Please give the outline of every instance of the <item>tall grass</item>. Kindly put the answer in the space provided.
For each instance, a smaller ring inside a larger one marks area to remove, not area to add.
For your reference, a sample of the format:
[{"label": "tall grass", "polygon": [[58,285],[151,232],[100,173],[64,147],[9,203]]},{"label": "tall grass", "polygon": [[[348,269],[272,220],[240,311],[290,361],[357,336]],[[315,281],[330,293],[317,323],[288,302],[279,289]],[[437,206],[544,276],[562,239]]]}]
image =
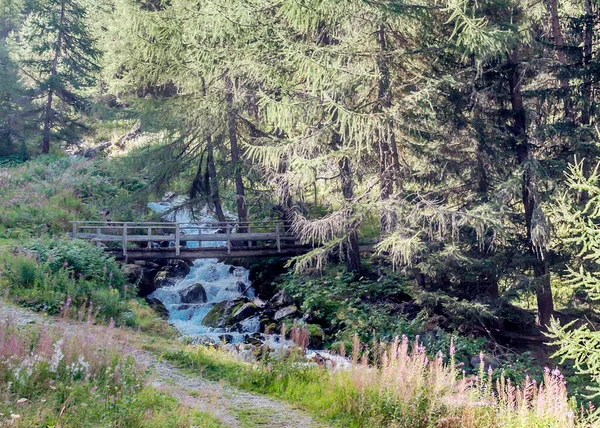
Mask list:
[{"label": "tall grass", "polygon": [[514,385],[501,374],[495,377],[491,369],[486,370],[482,364],[478,375],[468,377],[455,362],[453,345],[447,356],[440,354],[433,358],[427,355],[426,349],[417,341],[411,345],[406,337],[390,344],[378,343],[369,349],[356,339],[353,343],[349,367],[326,368],[307,364],[305,360],[294,357],[255,364],[243,363],[218,350],[204,347],[189,347],[184,351],[167,353],[166,357],[172,361],[199,370],[205,375],[214,379],[226,379],[239,387],[273,395],[302,406],[316,415],[343,426],[420,427],[557,427],[561,428],[591,426],[582,409],[577,409],[576,404],[568,399],[564,379],[558,370],[546,370],[543,382],[539,384],[527,378],[522,385]]},{"label": "tall grass", "polygon": [[219,425],[213,418],[181,407],[175,400],[145,385],[145,371],[129,356],[124,355],[127,344],[116,340],[112,327],[94,328],[86,324],[75,327],[66,325],[22,326],[11,320],[0,320],[0,426],[15,426],[19,427],[48,426],[74,427],[91,426],[129,427],[200,426],[210,427]]},{"label": "tall grass", "polygon": [[98,209],[109,206],[114,218],[125,221],[138,218],[145,210],[144,204],[138,204],[133,196],[144,184],[129,171],[121,170],[109,161],[53,156],[41,156],[15,168],[0,168],[0,238],[20,239],[43,235],[56,236],[71,229],[70,221],[84,219],[93,220],[102,218]]}]

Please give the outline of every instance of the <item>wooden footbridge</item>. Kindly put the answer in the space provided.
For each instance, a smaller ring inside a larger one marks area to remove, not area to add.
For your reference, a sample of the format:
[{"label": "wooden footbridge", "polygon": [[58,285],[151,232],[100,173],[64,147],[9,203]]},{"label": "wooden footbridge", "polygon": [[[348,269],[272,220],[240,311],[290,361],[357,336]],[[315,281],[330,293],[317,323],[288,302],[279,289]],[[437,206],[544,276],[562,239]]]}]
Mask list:
[{"label": "wooden footbridge", "polygon": [[295,238],[281,221],[257,222],[196,223],[138,222],[104,222],[74,221],[71,236],[75,239],[83,239],[92,242],[114,254],[117,259],[135,260],[146,259],[185,259],[243,257],[286,257],[298,255],[310,251],[310,247],[297,245]]}]

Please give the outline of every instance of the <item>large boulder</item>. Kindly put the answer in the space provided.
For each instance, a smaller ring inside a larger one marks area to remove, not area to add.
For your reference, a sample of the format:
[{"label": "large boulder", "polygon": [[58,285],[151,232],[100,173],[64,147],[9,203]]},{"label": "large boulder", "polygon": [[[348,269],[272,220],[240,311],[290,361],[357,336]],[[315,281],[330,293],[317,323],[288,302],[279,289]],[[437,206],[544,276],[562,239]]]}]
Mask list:
[{"label": "large boulder", "polygon": [[203,325],[209,327],[216,328],[220,325],[223,318],[225,314],[226,308],[228,301],[224,301],[215,304],[210,310],[204,318],[201,323]]},{"label": "large boulder", "polygon": [[236,281],[236,288],[239,293],[243,294],[250,288],[242,281]]},{"label": "large boulder", "polygon": [[141,297],[145,297],[150,294],[154,292],[157,288],[156,284],[154,280],[158,272],[156,268],[148,267],[144,267],[142,277],[138,284],[138,295]]},{"label": "large boulder", "polygon": [[297,313],[298,311],[297,307],[292,305],[293,306],[288,306],[277,311],[274,316],[273,319],[276,321],[278,321],[288,317]]},{"label": "large boulder", "polygon": [[156,290],[156,286],[153,278],[156,276],[156,270],[136,263],[132,264],[124,264],[121,268],[127,279],[131,284],[135,284],[138,288],[138,295],[141,297],[145,297]]},{"label": "large boulder", "polygon": [[128,281],[133,284],[135,284],[142,277],[143,273],[143,268],[136,264],[124,264],[121,268]]},{"label": "large boulder", "polygon": [[236,313],[247,303],[247,299],[235,299],[237,300],[219,302],[214,305],[202,321],[202,325],[215,328],[225,328],[233,326],[235,324],[234,315]]},{"label": "large boulder", "polygon": [[306,327],[309,333],[309,342],[311,347],[318,349],[322,347],[324,341],[326,336],[324,331],[322,327],[316,324],[307,324]]},{"label": "large boulder", "polygon": [[190,273],[192,265],[184,260],[177,260],[173,262],[172,262],[169,267],[171,271],[173,276],[180,277],[184,277],[188,275]]},{"label": "large boulder", "polygon": [[273,296],[273,297],[270,301],[273,306],[273,307],[277,308],[287,306],[292,304],[293,303],[291,298],[287,293],[285,290],[281,290]]},{"label": "large boulder", "polygon": [[266,307],[266,303],[264,301],[257,297],[255,297],[252,301],[253,304],[259,309],[263,309]]},{"label": "large boulder", "polygon": [[236,323],[243,320],[251,317],[257,312],[257,308],[255,304],[251,303],[244,303],[233,315],[233,322]]},{"label": "large boulder", "polygon": [[190,287],[180,291],[180,298],[182,303],[203,303],[207,302],[207,295],[204,286],[200,283],[196,283]]}]

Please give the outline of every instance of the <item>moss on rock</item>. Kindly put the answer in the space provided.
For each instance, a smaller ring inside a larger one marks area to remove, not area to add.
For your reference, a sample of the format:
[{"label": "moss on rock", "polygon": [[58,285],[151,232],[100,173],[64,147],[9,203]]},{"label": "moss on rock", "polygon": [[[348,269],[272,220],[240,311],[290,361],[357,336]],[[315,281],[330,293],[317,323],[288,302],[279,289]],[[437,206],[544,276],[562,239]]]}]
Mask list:
[{"label": "moss on rock", "polygon": [[218,327],[220,322],[224,316],[228,301],[224,301],[215,304],[204,318],[201,323],[201,324],[205,326],[214,328]]}]

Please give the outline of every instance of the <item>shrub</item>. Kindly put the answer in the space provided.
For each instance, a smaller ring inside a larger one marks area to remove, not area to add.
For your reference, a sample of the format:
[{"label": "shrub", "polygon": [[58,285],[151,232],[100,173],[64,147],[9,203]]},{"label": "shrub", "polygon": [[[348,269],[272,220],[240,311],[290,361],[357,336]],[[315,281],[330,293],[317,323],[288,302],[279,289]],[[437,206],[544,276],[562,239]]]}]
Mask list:
[{"label": "shrub", "polygon": [[26,245],[27,250],[31,251],[36,253],[41,263],[46,263],[53,272],[58,272],[65,267],[76,276],[82,276],[85,280],[102,281],[108,281],[112,287],[122,290],[125,284],[125,278],[114,258],[108,256],[103,250],[87,242],[78,240],[50,239],[33,241]]},{"label": "shrub", "polygon": [[27,250],[22,250],[12,253],[0,253],[0,268],[3,272],[3,283],[17,302],[25,306],[52,314],[57,314],[66,310],[65,305],[76,308],[84,307],[95,315],[107,321],[112,318],[118,324],[124,323],[123,316],[129,309],[125,300],[127,296],[136,293],[126,283],[123,275],[114,260],[108,257],[100,250],[84,242],[47,240],[32,243]]}]

